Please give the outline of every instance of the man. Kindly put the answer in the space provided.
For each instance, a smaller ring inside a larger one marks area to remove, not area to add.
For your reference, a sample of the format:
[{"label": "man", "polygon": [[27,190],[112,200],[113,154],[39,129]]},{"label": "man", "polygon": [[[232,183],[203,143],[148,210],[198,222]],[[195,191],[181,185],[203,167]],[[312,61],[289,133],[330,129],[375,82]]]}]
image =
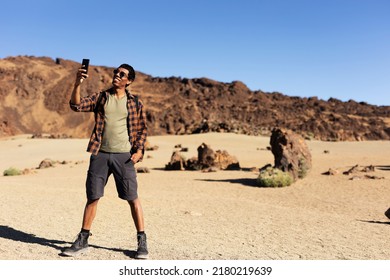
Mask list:
[{"label": "man", "polygon": [[90,161],[86,183],[87,202],[84,211],[81,231],[78,235],[77,239],[70,248],[65,249],[61,254],[65,256],[75,256],[88,251],[88,239],[93,221],[95,217],[98,203],[104,192],[104,188],[110,175],[114,175],[118,196],[129,203],[132,216],[137,232],[138,249],[135,258],[146,259],[148,254],[142,207],[137,192],[137,183],[134,165],[143,158],[144,146],[147,135],[146,116],[142,102],[126,89],[135,79],[135,71],[129,64],[121,64],[114,72],[111,88],[100,93],[96,93],[86,97],[81,97],[80,92],[81,85],[88,75],[85,69],[78,70],[70,101],[70,108],[77,112],[95,112],[95,125],[89,142],[87,151],[92,153]]}]

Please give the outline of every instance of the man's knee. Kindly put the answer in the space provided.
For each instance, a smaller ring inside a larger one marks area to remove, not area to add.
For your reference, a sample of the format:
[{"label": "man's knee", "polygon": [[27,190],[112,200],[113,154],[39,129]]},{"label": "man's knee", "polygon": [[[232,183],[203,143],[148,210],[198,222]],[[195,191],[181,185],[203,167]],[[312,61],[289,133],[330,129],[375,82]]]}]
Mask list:
[{"label": "man's knee", "polygon": [[88,206],[92,206],[97,205],[98,202],[100,198],[96,199],[87,199],[87,201],[86,205]]},{"label": "man's knee", "polygon": [[131,200],[127,200],[130,206],[135,206],[140,204],[138,203],[140,203],[138,198]]}]

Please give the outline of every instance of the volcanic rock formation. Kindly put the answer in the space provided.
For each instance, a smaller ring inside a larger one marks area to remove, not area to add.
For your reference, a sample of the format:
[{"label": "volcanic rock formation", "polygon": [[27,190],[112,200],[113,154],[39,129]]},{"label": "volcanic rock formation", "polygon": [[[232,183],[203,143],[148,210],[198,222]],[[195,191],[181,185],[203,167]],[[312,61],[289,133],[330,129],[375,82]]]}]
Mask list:
[{"label": "volcanic rock formation", "polygon": [[[160,78],[137,72],[136,80],[129,89],[139,96],[147,110],[147,120],[149,135],[201,133],[210,131],[219,132],[231,132],[255,135],[269,135],[274,127],[290,129],[308,139],[316,139],[332,141],[361,140],[390,140],[390,106],[375,106],[362,102],[358,103],[352,100],[345,102],[332,98],[326,101],[313,97],[309,98],[291,97],[275,92],[251,91],[241,82],[224,83],[204,78],[191,79],[176,77]],[[93,125],[93,114],[75,113],[69,109],[69,99],[79,63],[59,58],[55,60],[47,57],[10,57],[0,60],[0,137],[18,134],[59,134],[71,137],[88,137]],[[113,67],[96,66],[90,65],[89,78],[82,84],[82,95],[110,88]]]}]

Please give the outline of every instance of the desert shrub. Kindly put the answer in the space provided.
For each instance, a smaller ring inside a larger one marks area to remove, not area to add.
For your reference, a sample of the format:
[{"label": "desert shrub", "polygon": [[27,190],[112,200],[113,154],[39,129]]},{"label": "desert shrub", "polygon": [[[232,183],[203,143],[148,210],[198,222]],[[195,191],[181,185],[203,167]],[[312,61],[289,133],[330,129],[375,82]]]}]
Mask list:
[{"label": "desert shrub", "polygon": [[311,140],[315,139],[315,135],[314,132],[307,132],[305,138],[307,140]]},{"label": "desert shrub", "polygon": [[304,158],[300,158],[299,160],[298,167],[299,167],[298,174],[298,178],[302,179],[307,176],[308,172],[308,167],[305,159]]},{"label": "desert shrub", "polygon": [[12,176],[21,175],[22,173],[22,171],[16,168],[12,167],[9,168],[5,170],[4,169],[3,176]]},{"label": "desert shrub", "polygon": [[273,168],[274,167],[269,167],[264,170],[261,171],[257,179],[257,182],[259,186],[264,187],[283,187],[291,185],[293,183],[293,179],[290,174],[279,169]]}]

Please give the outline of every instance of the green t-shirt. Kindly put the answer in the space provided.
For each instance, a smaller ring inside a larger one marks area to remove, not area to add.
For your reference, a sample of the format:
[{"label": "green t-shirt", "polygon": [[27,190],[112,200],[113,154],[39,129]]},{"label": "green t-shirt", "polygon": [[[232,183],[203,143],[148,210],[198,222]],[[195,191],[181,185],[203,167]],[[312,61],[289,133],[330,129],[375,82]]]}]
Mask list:
[{"label": "green t-shirt", "polygon": [[127,127],[127,117],[128,113],[127,106],[127,99],[126,95],[119,99],[114,96],[116,95],[108,94],[108,98],[105,104],[104,109],[105,113],[104,122],[104,127],[103,131],[102,144],[100,150],[105,152],[120,153],[129,152],[131,147],[129,140],[128,132]]}]

